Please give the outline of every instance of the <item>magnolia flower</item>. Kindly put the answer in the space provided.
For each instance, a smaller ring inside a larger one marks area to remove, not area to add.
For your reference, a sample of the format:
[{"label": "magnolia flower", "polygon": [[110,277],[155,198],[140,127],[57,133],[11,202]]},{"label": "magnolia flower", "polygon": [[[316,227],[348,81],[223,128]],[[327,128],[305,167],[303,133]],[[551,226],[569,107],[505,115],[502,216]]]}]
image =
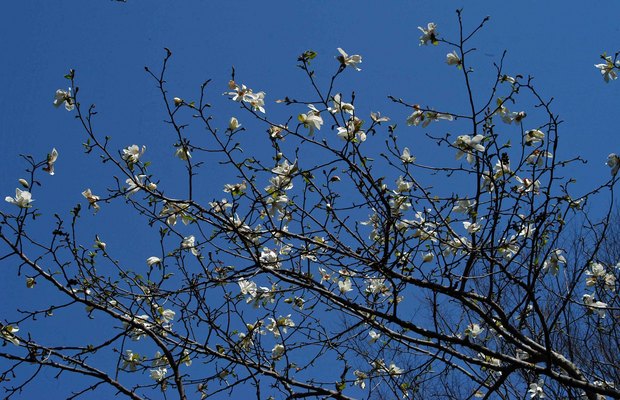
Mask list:
[{"label": "magnolia flower", "polygon": [[137,175],[132,178],[129,178],[125,181],[128,187],[127,186],[126,192],[125,192],[128,197],[139,191],[144,185],[143,181],[146,177],[146,175]]},{"label": "magnolia flower", "polygon": [[178,107],[184,103],[184,100],[178,97],[174,97],[173,100],[175,106]]},{"label": "magnolia flower", "polygon": [[441,113],[434,111],[429,111],[423,112],[418,106],[414,106],[415,110],[407,119],[407,125],[412,126],[417,126],[421,123],[423,127],[427,127],[430,123],[434,121],[438,121],[441,119],[451,121],[455,118],[449,114]]},{"label": "magnolia flower", "polygon": [[148,257],[146,261],[147,265],[150,267],[157,264],[161,264],[162,262],[162,261],[159,257],[153,256],[149,257]]},{"label": "magnolia flower", "polygon": [[390,118],[385,116],[381,116],[381,113],[379,112],[372,112],[370,113],[371,119],[372,121],[379,124],[382,122],[386,122],[390,120]]},{"label": "magnolia flower", "polygon": [[337,48],[337,51],[341,54],[335,58],[341,63],[341,68],[351,67],[358,71],[362,70],[356,65],[362,63],[362,57],[359,55],[353,55],[349,56],[342,48]]},{"label": "magnolia flower", "polygon": [[426,45],[430,41],[433,45],[437,45],[438,43],[437,35],[436,30],[436,24],[431,22],[427,24],[427,28],[418,27],[418,29],[423,33],[420,37],[420,45]]},{"label": "magnolia flower", "polygon": [[461,68],[462,62],[456,51],[447,54],[446,57],[446,63],[449,65],[454,65],[458,67],[459,68]]},{"label": "magnolia flower", "polygon": [[10,325],[4,325],[0,331],[0,337],[12,343],[17,346],[19,345],[19,340],[15,335],[15,333],[19,331],[19,330],[18,326]]},{"label": "magnolia flower", "polygon": [[241,126],[238,121],[237,118],[233,117],[231,117],[229,123],[228,130],[233,131],[234,131],[240,128]]},{"label": "magnolia flower", "polygon": [[344,294],[353,290],[352,286],[352,282],[351,279],[347,278],[343,281],[338,281],[338,285],[340,293]]},{"label": "magnolia flower", "polygon": [[105,252],[107,247],[106,243],[101,241],[98,235],[96,235],[95,239],[94,248],[97,248]]},{"label": "magnolia flower", "polygon": [[459,200],[457,201],[455,206],[453,206],[452,211],[457,213],[468,214],[475,206],[477,201],[473,200],[466,199],[464,200]]},{"label": "magnolia flower", "polygon": [[434,258],[434,254],[432,253],[427,253],[423,255],[422,261],[425,263],[427,262],[431,262]]},{"label": "magnolia flower", "polygon": [[276,269],[280,268],[280,264],[278,254],[274,250],[264,247],[260,255],[259,260],[264,267],[268,269]]},{"label": "magnolia flower", "polygon": [[71,93],[71,88],[67,88],[69,89],[66,91],[59,89],[56,91],[55,96],[53,103],[54,106],[57,107],[64,103],[65,108],[67,111],[71,111],[75,108],[73,101]]},{"label": "magnolia flower", "polygon": [[194,256],[198,256],[200,254],[195,246],[195,237],[192,235],[189,236],[184,238],[181,244],[181,248],[184,249],[189,249]]},{"label": "magnolia flower", "polygon": [[375,343],[381,336],[382,335],[378,333],[373,330],[371,330],[370,332],[369,330],[370,341],[369,339],[370,343]]},{"label": "magnolia flower", "polygon": [[521,178],[515,175],[515,178],[519,184],[516,189],[518,193],[525,193],[532,192],[535,194],[539,194],[540,182],[539,180],[533,181],[529,178]]},{"label": "magnolia flower", "polygon": [[23,187],[27,189],[30,187],[30,186],[27,180],[26,180],[22,178],[21,178],[19,179],[18,180],[18,181],[22,186]]},{"label": "magnolia flower", "polygon": [[541,398],[539,399],[545,398],[545,393],[544,395],[543,388],[544,383],[541,379],[536,383],[530,383],[528,392],[530,395],[530,399],[532,399],[536,397]]},{"label": "magnolia flower", "polygon": [[141,361],[141,356],[137,353],[135,353],[131,350],[126,350],[126,354],[124,358],[123,359],[123,369],[125,369],[131,371],[136,371],[137,368]]},{"label": "magnolia flower", "polygon": [[604,318],[606,314],[606,309],[608,306],[608,304],[600,301],[596,301],[593,295],[584,294],[582,298],[583,303],[592,311],[596,311],[600,318]]},{"label": "magnolia flower", "polygon": [[363,121],[356,117],[351,117],[347,123],[345,127],[337,127],[337,135],[342,139],[346,141],[351,141],[364,142],[366,139],[366,134],[361,128],[363,124]]},{"label": "magnolia flower", "polygon": [[472,137],[469,135],[462,135],[458,136],[456,140],[453,144],[458,150],[456,156],[457,161],[465,155],[468,163],[472,163],[474,160],[474,151],[485,152],[485,147],[480,144],[484,137],[484,136],[479,134]]},{"label": "magnolia flower", "polygon": [[268,318],[272,321],[266,327],[267,331],[271,332],[275,337],[280,337],[281,333],[279,332],[287,333],[287,327],[295,327],[295,324],[290,317],[290,314],[285,317],[281,316],[275,320],[272,318]]},{"label": "magnolia flower", "polygon": [[150,378],[158,382],[162,381],[165,377],[167,373],[167,368],[162,367],[158,367],[160,368],[150,370]]},{"label": "magnolia flower", "polygon": [[556,276],[559,272],[560,264],[566,264],[566,258],[562,255],[563,250],[559,249],[555,249],[550,252],[549,259],[545,260],[542,267],[543,271],[549,270],[552,275]]},{"label": "magnolia flower", "polygon": [[478,232],[482,228],[480,224],[478,223],[472,223],[468,221],[464,221],[463,224],[464,228],[471,234]]},{"label": "magnolia flower", "polygon": [[238,86],[232,79],[229,83],[229,88],[234,91],[224,93],[230,96],[232,96],[232,100],[247,103],[251,106],[254,111],[259,111],[265,113],[264,105],[264,101],[265,93],[261,91],[261,92],[254,93],[252,89],[248,88],[244,85]]},{"label": "magnolia flower", "polygon": [[395,193],[399,193],[408,192],[413,186],[413,182],[409,182],[404,180],[402,176],[399,176],[397,180],[396,181],[396,188]]},{"label": "magnolia flower", "polygon": [[31,203],[34,201],[30,192],[16,188],[15,193],[16,193],[14,198],[9,196],[5,197],[5,201],[15,205],[21,208],[28,208],[32,207]]},{"label": "magnolia flower", "polygon": [[231,184],[225,184],[224,187],[223,191],[226,193],[230,193],[233,195],[240,195],[244,193],[247,188],[247,183],[244,179],[241,183]]},{"label": "magnolia flower", "polygon": [[393,363],[390,363],[389,367],[387,369],[388,374],[391,376],[401,375],[404,371],[404,370],[398,367]]},{"label": "magnolia flower", "polygon": [[612,176],[615,176],[620,168],[620,157],[614,153],[610,153],[608,157],[606,164],[608,166],[611,168],[611,172]]},{"label": "magnolia flower", "polygon": [[354,108],[353,104],[347,103],[342,101],[341,98],[341,94],[339,93],[333,96],[333,107],[328,107],[328,111],[332,113],[345,112],[349,114],[353,114],[355,108]]},{"label": "magnolia flower", "polygon": [[169,309],[163,309],[163,307],[159,307],[158,310],[161,316],[161,321],[164,325],[174,320],[174,318],[176,314],[173,310]]},{"label": "magnolia flower", "polygon": [[122,151],[122,159],[126,161],[130,165],[137,163],[146,150],[146,145],[141,148],[134,144],[134,145],[129,146]]},{"label": "magnolia flower", "polygon": [[44,166],[43,171],[47,172],[51,175],[54,175],[54,165],[58,157],[58,153],[56,149],[54,147],[51,152],[47,156],[46,163],[47,163],[45,167]]},{"label": "magnolia flower", "polygon": [[180,146],[176,148],[175,153],[175,157],[185,161],[189,160],[192,157],[189,148],[185,146]]},{"label": "magnolia flower", "polygon": [[241,294],[245,295],[249,295],[252,298],[256,297],[257,293],[257,286],[255,282],[247,280],[240,278],[238,281],[238,286],[239,284]]},{"label": "magnolia flower", "polygon": [[536,129],[532,129],[534,130],[529,130],[525,132],[524,139],[525,143],[528,147],[543,140],[545,136],[544,132],[541,131]]},{"label": "magnolia flower", "polygon": [[405,147],[400,157],[400,160],[404,163],[411,163],[415,162],[416,158],[415,156],[412,156],[408,147]]},{"label": "magnolia flower", "polygon": [[307,107],[311,110],[305,114],[299,114],[298,119],[305,127],[309,129],[309,134],[313,134],[315,129],[319,131],[324,122],[319,112],[314,105],[310,104]]},{"label": "magnolia flower", "polygon": [[553,157],[552,153],[548,152],[549,151],[534,150],[526,159],[525,161],[527,164],[534,165],[541,167],[543,166],[546,158],[551,158]]},{"label": "magnolia flower", "polygon": [[273,347],[272,352],[272,356],[271,354],[272,359],[277,360],[275,361],[280,360],[285,351],[285,347],[284,346],[280,344],[277,344]]},{"label": "magnolia flower", "polygon": [[354,373],[356,379],[354,385],[358,386],[362,389],[364,389],[366,385],[365,382],[365,378],[366,380],[369,376],[365,373],[358,370],[354,371]]},{"label": "magnolia flower", "polygon": [[611,56],[602,56],[606,63],[596,64],[595,63],[595,67],[598,68],[603,76],[603,78],[608,84],[611,80],[615,80],[619,77],[615,69],[620,67],[620,59],[614,63]]},{"label": "magnolia flower", "polygon": [[467,327],[464,332],[466,336],[468,336],[474,339],[481,334],[484,330],[484,328],[480,328],[479,324],[474,323],[470,323]]},{"label": "magnolia flower", "polygon": [[90,188],[89,188],[82,192],[82,194],[88,201],[91,206],[97,211],[98,211],[100,207],[97,203],[100,199],[100,197],[95,195],[92,193]]}]

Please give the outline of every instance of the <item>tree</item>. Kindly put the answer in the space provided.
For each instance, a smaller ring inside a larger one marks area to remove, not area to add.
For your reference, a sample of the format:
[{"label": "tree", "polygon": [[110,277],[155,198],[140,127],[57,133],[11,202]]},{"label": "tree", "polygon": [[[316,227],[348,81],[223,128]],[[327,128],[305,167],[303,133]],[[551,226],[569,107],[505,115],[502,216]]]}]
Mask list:
[{"label": "tree", "polygon": [[[472,30],[464,29],[459,11],[460,37],[456,40],[442,38],[433,22],[421,28],[420,45],[443,45],[449,50],[445,62],[462,76],[466,90],[466,113],[439,110],[394,97],[390,100],[410,111],[406,124],[432,130],[445,124],[465,134],[427,133],[428,140],[449,157],[429,166],[416,162],[415,151],[396,135],[402,129],[377,111],[364,121],[356,109],[355,94],[338,93],[339,77],[359,70],[363,58],[338,49],[335,72],[324,86],[311,65],[318,55],[309,49],[297,61],[313,91],[302,100],[289,97],[275,101],[295,115],[280,120],[269,116],[265,92],[252,90],[232,75],[225,95],[238,104],[245,118],[231,118],[226,129],[216,126],[208,99],[220,93],[206,80],[194,101],[169,93],[166,72],[173,55],[168,49],[159,71],[146,70],[160,90],[178,161],[185,166],[183,191],[167,188],[158,179],[144,145],[128,145],[118,150],[95,128],[96,108],[83,106],[74,70],[67,75],[71,88],[57,91],[54,103],[75,114],[86,135],[85,152],[99,156],[112,178],[112,186],[84,189],[85,204],[76,206],[67,218],[58,215],[50,237],[40,238],[29,233],[41,214],[33,202],[42,172],[53,174],[58,153],[54,148],[43,161],[24,155],[28,175],[1,213],[0,235],[5,266],[48,300],[47,306],[26,310],[7,300],[18,316],[2,321],[0,355],[7,363],[1,375],[7,398],[14,397],[49,369],[62,378],[82,376],[69,398],[105,390],[133,399],[153,398],[158,392],[173,398],[236,396],[263,398],[522,398],[619,398],[617,267],[600,258],[612,207],[599,218],[587,209],[601,192],[613,198],[620,158],[610,154],[611,179],[586,192],[577,190],[561,171],[582,159],[561,159],[556,156],[561,121],[530,77],[506,75],[502,55],[491,88],[480,94],[472,87],[471,41],[488,19]],[[158,234],[159,250],[138,267],[127,261],[135,250],[108,248],[103,235],[86,239],[80,235],[83,224],[97,224],[97,210],[122,203]],[[98,329],[92,338],[46,335],[35,327],[59,317],[70,335],[73,324],[91,324]],[[584,225],[583,253],[577,254],[565,247],[575,223]],[[267,132],[252,152],[247,148],[246,119]],[[606,81],[616,79],[617,55],[598,65]],[[229,183],[215,189],[215,174],[202,175],[206,158]]]}]

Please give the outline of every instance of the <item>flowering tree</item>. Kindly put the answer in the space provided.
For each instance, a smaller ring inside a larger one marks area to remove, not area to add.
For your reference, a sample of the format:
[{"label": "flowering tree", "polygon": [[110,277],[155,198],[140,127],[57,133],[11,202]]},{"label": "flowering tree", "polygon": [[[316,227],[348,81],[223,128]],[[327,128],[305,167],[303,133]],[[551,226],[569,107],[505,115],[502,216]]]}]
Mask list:
[{"label": "flowering tree", "polygon": [[[158,161],[148,161],[147,145],[123,144],[118,151],[95,127],[95,108],[83,106],[74,71],[68,73],[69,90],[57,90],[54,105],[75,114],[86,134],[85,152],[99,155],[112,179],[82,191],[83,201],[65,217],[58,215],[50,237],[30,234],[41,212],[34,201],[43,171],[52,175],[59,155],[55,148],[42,160],[24,156],[28,173],[0,213],[1,258],[10,279],[24,279],[27,287],[46,296],[42,307],[26,310],[6,299],[7,306],[18,311],[0,321],[4,365],[0,376],[8,399],[14,397],[49,369],[59,377],[82,376],[69,391],[74,399],[96,390],[136,399],[153,398],[159,392],[170,398],[256,397],[262,398],[544,398],[619,398],[619,393],[617,261],[602,257],[610,211],[597,219],[584,210],[598,192],[613,197],[620,157],[608,155],[611,178],[590,190],[577,190],[562,169],[581,160],[556,157],[560,120],[527,76],[505,74],[502,56],[492,85],[484,93],[474,90],[469,56],[474,50],[469,43],[487,20],[471,31],[463,28],[459,11],[460,38],[444,39],[433,22],[421,28],[420,45],[445,45],[448,73],[461,74],[467,93],[463,111],[439,110],[391,97],[409,115],[402,129],[378,112],[358,115],[353,94],[338,93],[339,76],[360,71],[362,57],[337,49],[334,73],[324,86],[311,66],[318,54],[307,50],[297,59],[313,91],[304,100],[287,97],[272,104],[294,115],[283,119],[270,117],[267,95],[238,82],[234,71],[224,94],[239,105],[240,114],[220,126],[206,100],[221,93],[207,80],[194,100],[169,93],[165,75],[172,55],[168,50],[160,70],[146,69],[160,90],[177,161],[185,166],[183,189],[167,189],[153,171]],[[123,202],[135,217],[158,233],[158,251],[143,255],[143,266],[125,260],[128,251],[107,246],[103,234],[88,239],[79,235],[83,224],[97,225],[98,210]],[[426,128],[428,140],[449,157],[438,157],[436,166],[416,162],[415,151],[396,132]],[[618,60],[604,55],[605,63],[597,65],[607,82],[617,77]],[[213,189],[217,177],[201,175],[207,158],[229,182]],[[51,335],[36,327],[61,319],[66,335]],[[71,335],[71,323],[97,327],[94,336]],[[581,246],[568,247],[575,224],[583,226]],[[246,130],[267,132],[249,140]],[[442,131],[449,124],[456,137]]]}]

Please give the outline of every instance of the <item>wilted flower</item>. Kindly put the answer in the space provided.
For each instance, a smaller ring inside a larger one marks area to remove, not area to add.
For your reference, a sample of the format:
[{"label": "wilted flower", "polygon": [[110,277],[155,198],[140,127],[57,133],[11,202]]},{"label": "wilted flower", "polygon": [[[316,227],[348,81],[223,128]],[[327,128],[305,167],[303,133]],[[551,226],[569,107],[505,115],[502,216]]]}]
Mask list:
[{"label": "wilted flower", "polygon": [[341,64],[342,68],[351,67],[358,71],[362,70],[356,65],[362,63],[362,57],[359,55],[353,55],[349,56],[342,48],[336,48],[340,54],[339,56],[336,56],[336,58]]},{"label": "wilted flower", "polygon": [[9,196],[5,197],[5,201],[15,205],[21,208],[28,208],[32,207],[31,204],[34,201],[30,192],[16,188],[15,197],[13,198]]}]

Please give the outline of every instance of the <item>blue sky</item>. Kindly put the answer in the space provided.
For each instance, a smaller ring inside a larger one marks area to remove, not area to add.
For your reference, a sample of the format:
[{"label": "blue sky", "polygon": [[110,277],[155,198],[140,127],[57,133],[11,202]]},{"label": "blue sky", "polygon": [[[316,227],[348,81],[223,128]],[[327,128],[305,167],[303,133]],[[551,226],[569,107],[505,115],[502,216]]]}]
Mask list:
[{"label": "blue sky", "polygon": [[[173,53],[169,76],[171,94],[191,99],[204,79],[213,79],[210,101],[221,110],[221,127],[238,109],[219,94],[225,91],[233,64],[239,81],[267,93],[267,107],[275,107],[273,101],[288,95],[294,97],[310,92],[300,70],[295,67],[297,55],[310,48],[319,54],[314,66],[325,80],[336,70],[336,47],[364,56],[361,73],[347,72],[341,81],[342,92],[354,90],[363,108],[382,111],[401,126],[399,135],[421,144],[424,130],[404,127],[409,110],[389,104],[388,95],[444,110],[463,109],[463,87],[455,72],[445,64],[446,47],[418,47],[419,27],[435,21],[442,36],[453,37],[457,34],[456,8],[464,8],[465,26],[474,27],[487,15],[492,18],[476,40],[475,87],[482,90],[493,77],[492,66],[507,49],[506,73],[534,76],[537,87],[546,97],[554,97],[554,109],[565,121],[560,130],[560,154],[564,159],[580,154],[589,164],[571,171],[580,183],[602,182],[610,176],[604,160],[611,151],[620,151],[617,118],[620,82],[605,84],[593,64],[598,63],[600,53],[620,50],[620,3],[616,1],[579,2],[415,1],[376,2],[371,0],[330,2],[311,1],[144,2],[130,0],[126,3],[102,1],[7,2],[0,17],[0,35],[3,39],[0,69],[0,111],[0,141],[4,153],[0,173],[0,191],[5,196],[13,193],[24,167],[17,154],[32,154],[41,159],[55,146],[60,153],[55,177],[42,177],[44,188],[35,196],[36,204],[49,214],[56,212],[65,215],[76,202],[84,202],[80,194],[86,187],[105,189],[104,173],[94,158],[82,154],[83,132],[71,114],[51,106],[55,90],[67,86],[63,77],[71,67],[76,69],[83,103],[97,103],[99,131],[112,136],[112,146],[120,149],[134,143],[148,145],[150,158],[172,163],[172,139],[161,122],[165,117],[155,85],[143,70],[145,65],[158,69],[167,46]],[[129,229],[115,239],[121,244],[130,239],[135,246],[149,246],[149,237],[141,237]],[[165,165],[158,170],[163,180],[172,180],[179,167]],[[23,296],[25,292],[14,287],[2,287],[9,296]],[[112,229],[112,222],[96,229]],[[50,231],[41,225],[41,233]],[[9,312],[1,305],[0,313]]]}]

